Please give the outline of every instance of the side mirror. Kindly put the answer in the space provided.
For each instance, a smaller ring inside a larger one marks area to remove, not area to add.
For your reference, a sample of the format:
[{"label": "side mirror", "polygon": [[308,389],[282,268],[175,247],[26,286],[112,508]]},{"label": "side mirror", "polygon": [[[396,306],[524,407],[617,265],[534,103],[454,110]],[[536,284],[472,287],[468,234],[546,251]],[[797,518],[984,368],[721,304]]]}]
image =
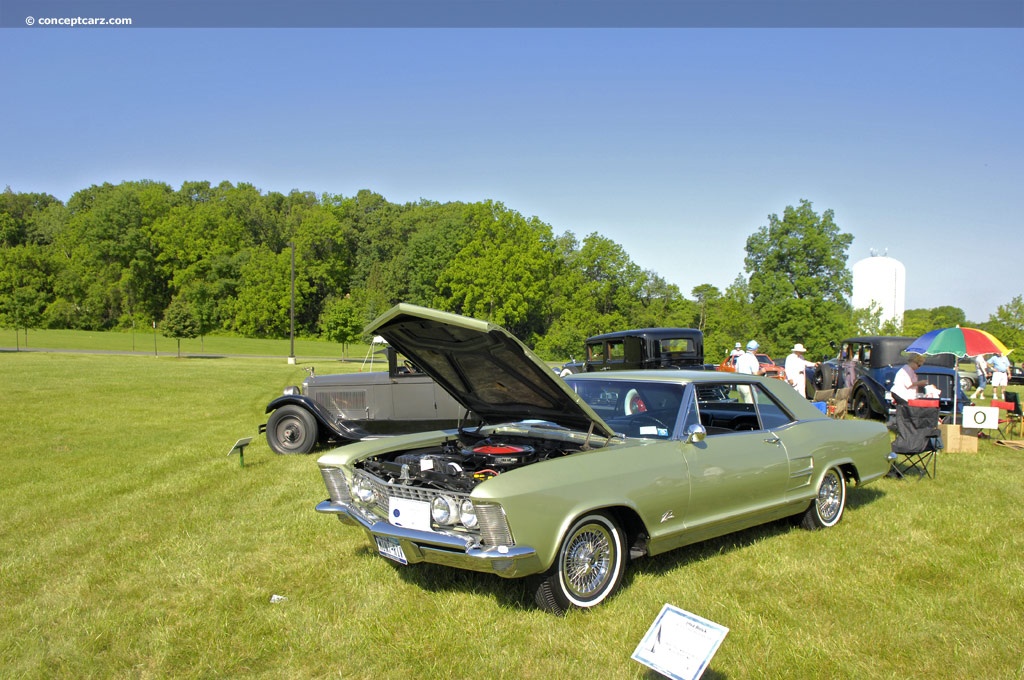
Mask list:
[{"label": "side mirror", "polygon": [[686,441],[693,443],[699,443],[705,439],[707,432],[703,425],[697,424],[693,424],[686,429]]}]

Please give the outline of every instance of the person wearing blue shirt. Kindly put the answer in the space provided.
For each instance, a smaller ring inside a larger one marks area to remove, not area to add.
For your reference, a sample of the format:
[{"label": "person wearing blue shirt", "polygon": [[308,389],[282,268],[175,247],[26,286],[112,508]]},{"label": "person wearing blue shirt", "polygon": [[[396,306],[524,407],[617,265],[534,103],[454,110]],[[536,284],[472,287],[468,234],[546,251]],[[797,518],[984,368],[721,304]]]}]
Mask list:
[{"label": "person wearing blue shirt", "polygon": [[[1003,400],[1005,393],[1005,389],[1008,384],[1009,360],[998,351],[993,356],[988,359],[988,363],[992,370],[991,383],[993,390],[992,399],[999,400]],[[998,393],[1002,387],[1002,394]]]}]

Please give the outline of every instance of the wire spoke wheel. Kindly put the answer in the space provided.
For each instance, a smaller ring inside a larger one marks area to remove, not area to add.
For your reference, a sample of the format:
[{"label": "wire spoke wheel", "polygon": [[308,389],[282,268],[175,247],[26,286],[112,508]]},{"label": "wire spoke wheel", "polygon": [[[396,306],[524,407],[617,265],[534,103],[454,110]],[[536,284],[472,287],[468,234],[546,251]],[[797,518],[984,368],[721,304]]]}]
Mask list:
[{"label": "wire spoke wheel", "polygon": [[582,517],[575,522],[564,538],[553,565],[540,579],[536,592],[536,600],[539,606],[552,613],[563,614],[569,609],[593,607],[607,599],[615,590],[621,581],[625,569],[624,534],[615,520],[603,511]]},{"label": "wire spoke wheel", "polygon": [[612,538],[606,527],[599,525],[589,525],[582,528],[569,539],[562,562],[562,571],[567,589],[580,599],[588,598],[598,591],[607,581],[610,575],[610,566],[613,555]]},{"label": "wire spoke wheel", "polygon": [[831,527],[838,523],[842,517],[845,508],[846,488],[846,481],[842,472],[837,468],[831,468],[825,474],[819,487],[817,496],[805,513],[802,524],[806,529],[814,529]]}]

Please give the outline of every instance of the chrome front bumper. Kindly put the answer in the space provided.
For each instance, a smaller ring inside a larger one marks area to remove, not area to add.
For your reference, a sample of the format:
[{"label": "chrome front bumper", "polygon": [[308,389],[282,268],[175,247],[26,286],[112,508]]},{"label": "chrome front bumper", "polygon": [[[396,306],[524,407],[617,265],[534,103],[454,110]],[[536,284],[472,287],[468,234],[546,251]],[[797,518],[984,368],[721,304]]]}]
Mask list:
[{"label": "chrome front bumper", "polygon": [[495,574],[508,579],[538,573],[542,568],[534,548],[519,546],[479,547],[469,540],[451,535],[394,526],[350,504],[336,502],[329,499],[323,501],[316,506],[316,512],[336,515],[343,523],[361,526],[371,538],[380,537],[396,541],[401,547],[408,562],[413,563],[425,562],[468,570]]}]

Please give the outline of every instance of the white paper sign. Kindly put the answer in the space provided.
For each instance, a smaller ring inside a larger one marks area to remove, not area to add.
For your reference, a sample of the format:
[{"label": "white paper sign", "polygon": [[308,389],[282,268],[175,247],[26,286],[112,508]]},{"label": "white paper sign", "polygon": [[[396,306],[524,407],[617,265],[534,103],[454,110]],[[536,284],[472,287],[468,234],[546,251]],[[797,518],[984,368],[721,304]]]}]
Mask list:
[{"label": "white paper sign", "polygon": [[987,407],[965,406],[963,410],[962,426],[969,428],[992,429],[998,429],[999,409],[994,407]]},{"label": "white paper sign", "polygon": [[674,680],[695,680],[702,675],[730,629],[670,605],[666,604],[661,611],[634,652],[631,658]]}]

